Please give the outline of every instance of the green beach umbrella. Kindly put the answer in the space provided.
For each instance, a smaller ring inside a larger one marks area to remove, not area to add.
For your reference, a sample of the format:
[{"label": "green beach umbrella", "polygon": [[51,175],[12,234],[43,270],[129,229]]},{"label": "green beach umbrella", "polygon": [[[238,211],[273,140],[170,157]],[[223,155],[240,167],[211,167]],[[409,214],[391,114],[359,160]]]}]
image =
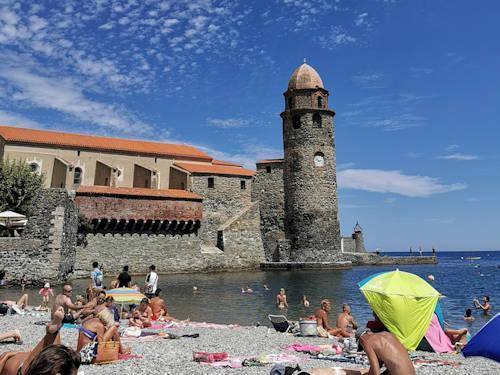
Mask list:
[{"label": "green beach umbrella", "polygon": [[431,285],[417,275],[397,270],[373,275],[361,281],[358,286],[374,312],[386,327],[402,344],[408,350],[415,350],[425,334],[429,325],[440,295]]}]

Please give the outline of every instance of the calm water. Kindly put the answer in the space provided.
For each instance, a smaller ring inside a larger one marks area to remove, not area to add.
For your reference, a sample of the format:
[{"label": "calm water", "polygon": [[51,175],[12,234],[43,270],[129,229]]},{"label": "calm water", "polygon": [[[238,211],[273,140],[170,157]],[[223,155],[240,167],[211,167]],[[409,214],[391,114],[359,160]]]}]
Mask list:
[{"label": "calm water", "polygon": [[[172,315],[179,318],[189,317],[193,320],[221,323],[235,323],[249,325],[258,322],[267,324],[267,315],[273,313],[284,313],[275,307],[276,294],[281,286],[285,288],[289,306],[285,314],[292,319],[312,314],[322,298],[330,298],[334,306],[331,317],[340,309],[342,303],[350,303],[355,319],[364,324],[371,316],[371,310],[357,287],[357,283],[364,278],[377,272],[395,270],[395,266],[366,266],[343,271],[250,272],[177,275],[160,275],[160,284]],[[454,327],[467,325],[462,318],[465,309],[471,307],[474,296],[481,299],[484,294],[490,295],[494,312],[500,311],[500,264],[500,252],[439,252],[439,265],[399,266],[400,270],[411,272],[425,278],[431,274],[436,278],[432,285],[446,297],[441,301],[445,314],[446,320]],[[475,320],[469,328],[474,332],[482,326],[486,320],[479,312],[474,312]],[[19,296],[19,289],[0,289],[0,300]],[[83,293],[88,280],[78,280],[73,283],[76,294]],[[309,309],[303,308],[300,304],[301,295],[306,295],[311,304]],[[254,290],[254,294],[241,294],[241,286],[249,286]],[[38,301],[37,291],[29,290],[30,297],[36,298],[31,303]],[[472,261],[460,259],[469,256],[478,256],[482,259]],[[134,281],[143,286],[144,276],[134,277]],[[193,295],[192,288],[195,284],[200,291]],[[270,292],[263,289],[264,283],[268,285]],[[59,292],[60,286],[55,291]]]}]

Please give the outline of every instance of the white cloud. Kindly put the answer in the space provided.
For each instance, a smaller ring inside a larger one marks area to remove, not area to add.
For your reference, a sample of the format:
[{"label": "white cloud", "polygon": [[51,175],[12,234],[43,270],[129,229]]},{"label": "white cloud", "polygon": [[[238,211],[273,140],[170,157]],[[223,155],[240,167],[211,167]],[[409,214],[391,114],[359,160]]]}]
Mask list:
[{"label": "white cloud", "polygon": [[368,13],[366,13],[366,12],[358,15],[354,22],[356,27],[366,26],[368,29],[371,25],[367,20]]},{"label": "white cloud", "polygon": [[239,128],[247,126],[249,122],[248,120],[237,118],[229,118],[225,119],[208,119],[208,121],[209,125],[214,127],[227,129],[230,128]]},{"label": "white cloud", "polygon": [[477,155],[458,153],[452,153],[454,154],[443,155],[437,156],[438,159],[453,160],[466,161],[477,160],[481,158]]},{"label": "white cloud", "polygon": [[358,40],[357,38],[351,35],[345,30],[338,26],[333,26],[326,34],[319,37],[317,39],[322,47],[328,49],[334,49],[340,46],[347,45],[356,44]]},{"label": "white cloud", "polygon": [[458,149],[460,146],[457,144],[451,144],[446,147],[446,151],[449,151],[447,152],[452,151]]},{"label": "white cloud", "polygon": [[90,123],[116,131],[139,134],[149,134],[153,128],[139,120],[132,114],[115,105],[100,102],[87,98],[76,81],[70,78],[41,76],[21,68],[10,68],[0,68],[0,77],[8,81],[15,91],[11,98],[15,101],[26,102],[36,107],[53,110],[72,116],[82,121]]},{"label": "white cloud", "polygon": [[345,162],[347,163],[343,163],[337,164],[336,169],[339,170],[351,168],[355,166],[357,164],[353,162]]},{"label": "white cloud", "polygon": [[23,127],[32,128],[44,128],[41,124],[22,115],[12,112],[8,111],[0,110],[0,124],[7,126]]},{"label": "white cloud", "polygon": [[462,190],[466,188],[466,184],[461,183],[449,184],[443,184],[439,182],[439,178],[424,176],[420,176],[404,175],[401,171],[393,170],[363,169],[350,169],[341,171],[337,174],[339,187],[345,189],[354,189],[382,193],[392,193],[410,197],[427,197],[436,194]]},{"label": "white cloud", "polygon": [[362,74],[354,76],[353,75],[353,80],[359,85],[364,88],[378,88],[382,87],[382,82],[384,78],[384,74],[380,73],[372,73],[370,74]]}]

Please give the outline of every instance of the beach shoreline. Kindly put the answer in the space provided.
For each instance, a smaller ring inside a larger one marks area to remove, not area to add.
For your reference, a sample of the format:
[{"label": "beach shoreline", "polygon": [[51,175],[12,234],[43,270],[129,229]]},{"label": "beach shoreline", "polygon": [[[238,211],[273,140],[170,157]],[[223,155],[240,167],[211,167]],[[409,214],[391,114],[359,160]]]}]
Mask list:
[{"label": "beach shoreline", "polygon": [[[197,351],[218,352],[226,352],[232,357],[246,357],[267,354],[285,354],[300,357],[299,365],[304,371],[317,367],[360,367],[355,364],[334,362],[327,360],[309,359],[309,355],[285,350],[286,346],[296,343],[314,345],[326,345],[332,340],[315,337],[297,337],[277,332],[269,327],[232,326],[207,328],[194,324],[192,326],[170,328],[163,330],[178,335],[199,333],[199,338],[183,338],[172,340],[159,338],[151,341],[130,341],[123,343],[132,348],[132,354],[141,356],[144,358],[127,360],[105,365],[82,366],[79,374],[129,374],[133,375],[152,374],[268,374],[273,366],[269,364],[261,367],[245,367],[237,369],[219,368],[194,362],[192,353]],[[417,369],[417,374],[500,374],[500,364],[484,358],[465,358],[459,354],[442,354],[415,352],[414,355],[422,356],[426,359],[435,359],[460,363],[458,367],[446,366],[435,367],[425,366]],[[0,317],[0,333],[16,329],[20,329],[23,339],[23,345],[2,343],[0,352],[29,350],[43,337],[45,328],[33,323],[49,319],[49,313],[38,313],[34,316],[29,313],[23,316],[17,315]],[[77,340],[77,330],[64,328],[61,331],[61,339],[63,344],[75,349]]]}]

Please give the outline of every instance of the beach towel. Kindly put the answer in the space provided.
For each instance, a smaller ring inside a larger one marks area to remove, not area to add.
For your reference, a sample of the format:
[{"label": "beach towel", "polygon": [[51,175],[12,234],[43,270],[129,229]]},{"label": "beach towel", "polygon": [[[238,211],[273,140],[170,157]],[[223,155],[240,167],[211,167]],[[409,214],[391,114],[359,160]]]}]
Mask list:
[{"label": "beach towel", "polygon": [[288,350],[299,352],[303,352],[307,353],[316,354],[321,352],[323,348],[318,346],[301,344],[293,344],[286,347],[287,351]]},{"label": "beach towel", "polygon": [[432,318],[426,333],[425,338],[432,348],[436,353],[450,353],[454,351],[454,348],[449,337],[445,333],[441,326],[438,318],[436,314],[433,314]]}]

